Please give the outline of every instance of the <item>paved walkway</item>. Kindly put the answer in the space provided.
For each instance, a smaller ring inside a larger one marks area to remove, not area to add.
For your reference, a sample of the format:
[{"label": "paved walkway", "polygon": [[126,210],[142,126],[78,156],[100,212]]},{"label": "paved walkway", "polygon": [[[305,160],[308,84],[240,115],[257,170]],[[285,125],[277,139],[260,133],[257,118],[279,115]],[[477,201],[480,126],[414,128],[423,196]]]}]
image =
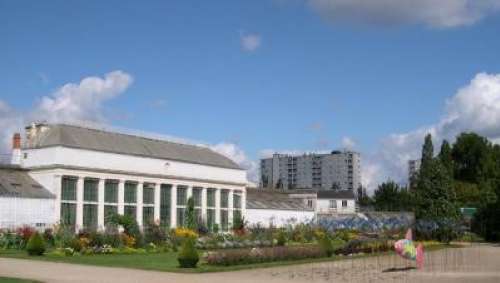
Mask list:
[{"label": "paved walkway", "polygon": [[140,282],[207,283],[269,282],[278,283],[290,282],[294,283],[307,282],[382,282],[386,283],[405,282],[423,282],[427,283],[438,282],[500,282],[500,247],[482,245],[458,249],[449,249],[426,253],[425,269],[421,270],[412,270],[410,264],[396,256],[373,257],[369,258],[322,263],[305,264],[272,268],[216,273],[194,274],[184,274],[91,266],[16,259],[0,258],[0,276],[16,277],[34,279],[49,283],[66,282],[101,282],[124,283]]}]

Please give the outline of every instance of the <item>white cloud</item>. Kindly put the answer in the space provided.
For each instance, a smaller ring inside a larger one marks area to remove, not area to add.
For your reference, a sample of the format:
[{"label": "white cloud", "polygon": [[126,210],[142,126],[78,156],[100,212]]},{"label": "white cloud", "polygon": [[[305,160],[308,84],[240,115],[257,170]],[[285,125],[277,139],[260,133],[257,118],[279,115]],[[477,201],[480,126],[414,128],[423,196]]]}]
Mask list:
[{"label": "white cloud", "polygon": [[114,71],[105,75],[104,78],[96,77],[89,77],[82,79],[79,84],[69,83],[63,86],[51,95],[43,97],[32,115],[33,119],[40,120],[45,120],[49,122],[89,122],[94,123],[99,122],[103,122],[105,118],[101,111],[103,103],[121,94],[129,87],[133,80],[130,75],[122,71]]},{"label": "white cloud", "polygon": [[133,81],[132,77],[128,74],[122,71],[115,71],[107,74],[103,78],[95,77],[88,77],[83,79],[77,84],[69,83],[56,90],[52,95],[43,97],[33,110],[24,113],[16,111],[10,107],[4,102],[0,100],[0,154],[6,154],[10,153],[11,141],[11,137],[14,132],[21,132],[23,126],[32,121],[60,122],[78,124],[101,125],[106,122],[106,117],[102,112],[102,106],[104,102],[117,96],[124,92]]},{"label": "white cloud", "polygon": [[254,34],[241,34],[240,36],[240,40],[241,46],[243,50],[249,52],[253,52],[257,50],[261,45],[261,36],[258,34],[252,33]]},{"label": "white cloud", "polygon": [[241,167],[247,170],[247,179],[252,182],[257,182],[258,184],[259,179],[258,164],[256,161],[252,160],[247,156],[243,150],[233,143],[220,143],[209,147],[214,151],[219,153],[234,161],[236,163]]},{"label": "white cloud", "polygon": [[406,181],[407,175],[407,160],[419,158],[424,138],[427,133],[432,134],[436,152],[444,138],[453,141],[459,133],[466,131],[473,131],[494,141],[500,141],[500,74],[493,74],[479,73],[471,80],[469,84],[458,90],[456,94],[447,101],[442,118],[433,125],[425,126],[410,132],[390,135],[382,141],[379,149],[375,154],[368,156],[363,164],[363,178],[365,184],[373,189],[375,185],[390,178],[402,182]]},{"label": "white cloud", "polygon": [[343,148],[347,149],[352,150],[356,145],[355,141],[352,138],[348,137],[343,137],[341,143]]},{"label": "white cloud", "polygon": [[439,28],[446,28],[470,25],[475,23],[490,14],[494,13],[500,9],[500,0],[386,0],[307,0],[308,4],[318,13],[327,20],[334,22],[340,22],[357,23],[371,25],[394,25],[417,24],[423,24],[427,26]]}]

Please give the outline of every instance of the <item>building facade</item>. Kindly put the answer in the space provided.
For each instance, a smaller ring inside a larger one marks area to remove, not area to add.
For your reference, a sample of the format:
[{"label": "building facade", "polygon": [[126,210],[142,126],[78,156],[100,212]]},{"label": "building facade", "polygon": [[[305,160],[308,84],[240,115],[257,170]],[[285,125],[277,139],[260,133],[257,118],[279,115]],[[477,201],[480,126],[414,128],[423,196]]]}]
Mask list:
[{"label": "building facade", "polygon": [[416,159],[414,160],[409,160],[408,163],[408,184],[411,186],[418,173],[420,169],[421,161],[420,159]]},{"label": "building facade", "polygon": [[285,190],[301,188],[314,189],[325,189],[354,190],[361,186],[361,159],[359,153],[350,151],[334,151],[327,154],[310,154],[298,155],[274,154],[273,157],[261,160],[260,168],[261,172],[261,186],[265,188],[272,189],[276,188]]},{"label": "building facade", "polygon": [[26,128],[26,140],[21,149],[13,152],[13,162],[21,168],[28,171],[30,176],[54,195],[53,221],[72,226],[77,230],[84,228],[103,230],[114,213],[129,215],[135,218],[140,226],[155,222],[167,227],[177,227],[185,224],[187,200],[193,197],[196,216],[210,227],[217,224],[221,231],[228,231],[235,217],[245,214],[246,183],[246,172],[231,160],[205,147],[182,144],[95,129],[59,124],[34,124]]}]

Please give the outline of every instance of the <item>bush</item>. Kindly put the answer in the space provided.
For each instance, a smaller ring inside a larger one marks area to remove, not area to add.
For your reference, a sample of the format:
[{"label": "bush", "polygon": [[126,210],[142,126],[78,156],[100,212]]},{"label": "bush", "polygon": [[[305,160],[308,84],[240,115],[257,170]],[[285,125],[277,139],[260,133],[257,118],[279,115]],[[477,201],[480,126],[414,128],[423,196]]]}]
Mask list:
[{"label": "bush", "polygon": [[321,248],[325,253],[328,256],[326,257],[330,257],[332,256],[334,252],[334,248],[332,242],[332,240],[327,236],[325,236],[320,239],[319,240],[319,244]]},{"label": "bush", "polygon": [[55,245],[55,239],[53,231],[51,228],[48,228],[44,230],[43,237],[48,246],[54,247]]},{"label": "bush", "polygon": [[277,241],[277,246],[285,246],[287,242],[287,239],[286,234],[283,230],[279,230],[281,231],[278,231],[276,239]]},{"label": "bush", "polygon": [[318,258],[325,257],[326,253],[319,246],[284,246],[282,247],[256,248],[248,249],[241,249],[221,250],[207,253],[205,259],[208,265],[226,266],[266,262],[303,259]]},{"label": "bush", "polygon": [[156,245],[160,245],[164,243],[166,240],[166,233],[164,228],[159,225],[155,223],[153,223],[145,227],[144,232],[144,238],[146,243],[152,243]]},{"label": "bush", "polygon": [[181,268],[195,268],[199,260],[199,256],[197,251],[195,247],[195,240],[190,238],[187,238],[183,243],[180,251],[178,257],[178,261]]},{"label": "bush", "polygon": [[30,238],[27,244],[26,249],[29,255],[32,256],[40,256],[44,254],[46,249],[44,240],[43,239],[41,235],[37,232],[35,232]]},{"label": "bush", "polygon": [[36,230],[31,227],[27,226],[23,226],[23,227],[18,228],[16,232],[17,234],[21,239],[21,248],[24,248],[31,237],[35,232],[35,231]]}]

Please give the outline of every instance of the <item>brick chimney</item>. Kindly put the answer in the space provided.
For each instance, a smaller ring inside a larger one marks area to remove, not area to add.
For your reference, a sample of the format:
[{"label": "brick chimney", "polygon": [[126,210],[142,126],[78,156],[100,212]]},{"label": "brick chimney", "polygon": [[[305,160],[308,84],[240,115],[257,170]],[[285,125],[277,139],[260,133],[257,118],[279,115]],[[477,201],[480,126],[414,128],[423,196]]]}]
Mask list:
[{"label": "brick chimney", "polygon": [[20,149],[21,147],[21,137],[20,133],[15,133],[13,136],[12,148],[13,150],[16,149]]},{"label": "brick chimney", "polygon": [[16,133],[13,135],[12,144],[12,153],[11,164],[16,165],[21,165],[21,137],[20,133]]}]

